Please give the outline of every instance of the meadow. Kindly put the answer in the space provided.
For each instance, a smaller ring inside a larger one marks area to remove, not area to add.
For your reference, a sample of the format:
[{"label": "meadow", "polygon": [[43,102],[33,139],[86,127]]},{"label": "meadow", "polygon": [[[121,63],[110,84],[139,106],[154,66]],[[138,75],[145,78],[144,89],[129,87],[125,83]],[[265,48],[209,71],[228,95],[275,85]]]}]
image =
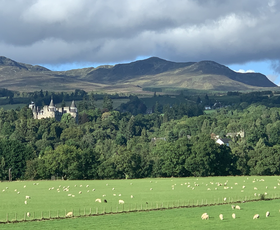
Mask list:
[{"label": "meadow", "polygon": [[[212,226],[229,225],[234,221],[245,224],[248,220],[252,221],[253,215],[259,212],[262,218],[256,221],[266,224],[264,216],[268,210],[272,213],[271,218],[280,217],[279,211],[280,207],[279,200],[252,202],[245,202],[253,200],[259,201],[264,198],[280,198],[280,176],[255,176],[243,177],[217,177],[195,178],[161,178],[125,180],[101,180],[79,181],[26,181],[4,182],[0,183],[0,222],[20,220],[30,220],[34,219],[64,217],[67,212],[72,211],[75,216],[82,216],[91,214],[118,213],[99,216],[59,220],[53,220],[46,222],[29,222],[13,224],[1,224],[1,227],[20,226],[30,225],[29,229],[36,228],[37,224],[43,225],[68,224],[79,225],[87,221],[106,225],[109,221],[112,226],[122,226],[125,217],[132,226],[135,220],[144,229],[147,223],[157,220],[158,229],[166,229],[171,224],[169,218],[178,219],[179,224],[176,228],[186,227],[186,220],[189,226],[197,222],[202,223],[202,226],[209,225],[210,230]],[[233,220],[231,216],[232,210],[230,205],[235,202],[240,202],[241,210],[235,210],[238,219]],[[162,211],[119,213],[123,211],[160,209],[161,207],[166,209]],[[210,220],[202,221],[199,217],[206,211],[210,216]],[[221,224],[218,216],[220,212],[224,213],[225,219]],[[195,208],[191,206],[213,204],[214,206]],[[188,207],[170,210],[171,207]],[[102,203],[94,202],[97,198],[101,199]],[[121,229],[134,229],[128,224],[127,228]],[[120,199],[124,200],[124,204],[119,204]],[[26,212],[30,212],[31,216],[27,217]],[[30,195],[30,199],[25,198]],[[103,202],[106,198],[107,203]]]}]

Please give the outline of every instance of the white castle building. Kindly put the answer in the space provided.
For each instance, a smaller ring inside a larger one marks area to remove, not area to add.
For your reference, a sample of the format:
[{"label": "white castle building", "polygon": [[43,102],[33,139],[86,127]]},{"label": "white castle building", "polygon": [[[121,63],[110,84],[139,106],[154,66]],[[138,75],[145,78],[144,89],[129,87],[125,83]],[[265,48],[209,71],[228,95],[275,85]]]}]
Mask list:
[{"label": "white castle building", "polygon": [[51,99],[50,105],[46,105],[41,109],[39,109],[38,105],[37,108],[34,102],[31,102],[30,106],[28,107],[32,110],[34,119],[50,118],[54,118],[58,121],[60,121],[63,114],[67,113],[71,115],[74,119],[75,117],[76,122],[78,122],[78,113],[77,108],[75,104],[74,99],[72,102],[70,106],[71,107],[67,107],[57,108],[56,107],[53,102],[53,99]]}]

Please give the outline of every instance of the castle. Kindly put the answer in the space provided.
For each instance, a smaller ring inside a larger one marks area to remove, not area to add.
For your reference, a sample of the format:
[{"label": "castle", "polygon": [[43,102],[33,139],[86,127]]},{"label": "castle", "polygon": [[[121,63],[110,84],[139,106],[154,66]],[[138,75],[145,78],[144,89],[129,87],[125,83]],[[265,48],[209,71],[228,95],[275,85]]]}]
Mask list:
[{"label": "castle", "polygon": [[54,118],[58,121],[60,121],[62,116],[62,115],[67,113],[71,115],[76,121],[77,124],[78,122],[78,113],[77,108],[75,104],[74,99],[72,102],[70,106],[71,107],[67,107],[57,108],[56,107],[53,102],[53,99],[51,99],[51,101],[49,105],[45,105],[40,111],[37,105],[37,108],[34,102],[31,102],[30,106],[28,107],[32,110],[34,119],[50,118]]}]

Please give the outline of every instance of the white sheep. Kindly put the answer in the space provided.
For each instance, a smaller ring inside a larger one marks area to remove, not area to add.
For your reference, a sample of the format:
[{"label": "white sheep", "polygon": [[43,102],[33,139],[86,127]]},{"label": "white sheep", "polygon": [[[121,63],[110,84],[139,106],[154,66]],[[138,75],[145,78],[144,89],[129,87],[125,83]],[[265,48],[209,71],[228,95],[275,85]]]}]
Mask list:
[{"label": "white sheep", "polygon": [[66,215],[66,217],[72,217],[73,216],[73,212],[68,212]]},{"label": "white sheep", "polygon": [[132,196],[131,194],[131,198],[134,198],[133,194]]},{"label": "white sheep", "polygon": [[26,196],[25,199],[31,199],[30,196]]},{"label": "white sheep", "polygon": [[224,200],[225,201],[228,199],[225,197]]},{"label": "white sheep", "polygon": [[86,185],[87,189],[89,186],[90,185]]},{"label": "white sheep", "polygon": [[234,219],[236,218],[236,214],[234,212],[232,215],[233,220]]},{"label": "white sheep", "polygon": [[259,218],[259,214],[255,214],[253,217],[253,219],[255,219]]},{"label": "white sheep", "polygon": [[82,191],[79,191],[79,194],[82,194]]},{"label": "white sheep", "polygon": [[241,209],[239,205],[236,205],[235,209],[241,210],[239,209]]},{"label": "white sheep", "polygon": [[94,201],[97,202],[101,203],[101,199],[99,198],[98,198]]},{"label": "white sheep", "polygon": [[25,199],[25,204],[27,204],[27,201]]},{"label": "white sheep", "polygon": [[27,214],[27,217],[30,217],[30,212],[27,212],[26,216]]},{"label": "white sheep", "polygon": [[234,209],[235,209],[235,205],[231,205],[231,208]]},{"label": "white sheep", "polygon": [[124,201],[123,200],[119,200],[119,204],[124,204]]},{"label": "white sheep", "polygon": [[223,220],[223,214],[220,214],[219,216],[220,220]]},{"label": "white sheep", "polygon": [[270,213],[268,210],[266,213],[266,217],[267,217],[271,214]]},{"label": "white sheep", "polygon": [[202,221],[203,220],[209,219],[209,215],[207,213],[203,213],[201,217]]}]

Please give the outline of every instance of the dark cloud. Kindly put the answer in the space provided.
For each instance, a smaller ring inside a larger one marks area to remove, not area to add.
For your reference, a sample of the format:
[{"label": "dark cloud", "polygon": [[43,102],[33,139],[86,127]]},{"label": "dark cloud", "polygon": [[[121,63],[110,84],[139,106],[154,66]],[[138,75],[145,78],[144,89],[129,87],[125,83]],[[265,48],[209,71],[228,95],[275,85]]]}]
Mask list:
[{"label": "dark cloud", "polygon": [[[1,55],[23,62],[34,64],[41,63],[58,65],[70,62],[103,63],[118,63],[124,61],[134,60],[139,57],[157,56],[168,60],[181,61],[188,61],[213,60],[224,64],[243,63],[249,61],[270,60],[275,61],[279,60],[280,44],[277,38],[279,37],[280,5],[276,0],[245,0],[241,1],[229,0],[176,0],[172,1],[166,0],[94,0],[24,0],[0,0],[0,45]],[[279,73],[279,62],[278,63],[274,70]]]}]

